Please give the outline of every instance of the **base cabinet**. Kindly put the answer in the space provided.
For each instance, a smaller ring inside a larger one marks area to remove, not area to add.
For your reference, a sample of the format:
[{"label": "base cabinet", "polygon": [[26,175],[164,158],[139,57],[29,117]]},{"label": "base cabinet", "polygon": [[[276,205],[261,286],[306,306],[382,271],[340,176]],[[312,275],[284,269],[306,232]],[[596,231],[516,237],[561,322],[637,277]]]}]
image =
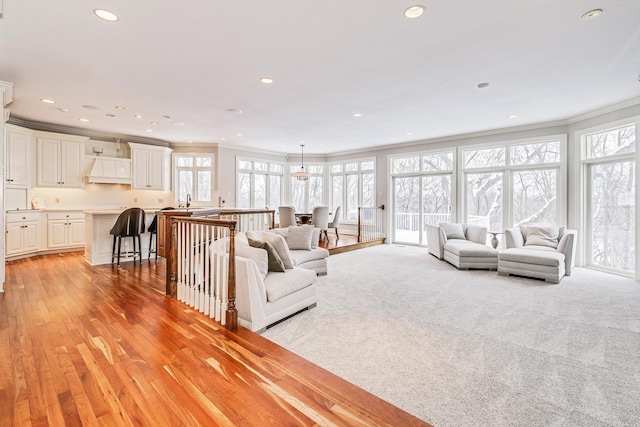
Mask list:
[{"label": "base cabinet", "polygon": [[11,256],[24,254],[38,251],[40,249],[39,245],[40,227],[40,212],[26,212],[24,213],[15,213],[7,214],[6,221],[6,246],[5,250],[7,256]]},{"label": "base cabinet", "polygon": [[85,242],[85,234],[84,236],[85,224],[84,213],[80,212],[57,212],[48,214],[47,223],[47,241],[49,249],[59,248],[82,247]]}]

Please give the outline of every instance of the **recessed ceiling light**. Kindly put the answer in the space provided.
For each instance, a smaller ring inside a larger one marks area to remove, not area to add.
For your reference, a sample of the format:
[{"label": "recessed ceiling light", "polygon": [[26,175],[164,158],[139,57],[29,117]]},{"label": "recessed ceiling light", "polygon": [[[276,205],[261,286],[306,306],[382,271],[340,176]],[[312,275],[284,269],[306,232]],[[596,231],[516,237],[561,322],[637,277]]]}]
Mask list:
[{"label": "recessed ceiling light", "polygon": [[118,16],[114,13],[108,10],[104,9],[94,9],[93,12],[99,18],[109,22],[114,22],[118,20]]},{"label": "recessed ceiling light", "polygon": [[235,136],[240,137],[244,135],[241,133],[235,133]]},{"label": "recessed ceiling light", "polygon": [[230,108],[226,110],[227,112],[235,114],[242,114],[242,110],[234,108]]},{"label": "recessed ceiling light", "polygon": [[92,110],[99,110],[99,107],[91,105],[84,105],[81,107],[87,109]]},{"label": "recessed ceiling light", "polygon": [[227,138],[223,137],[218,138],[222,141],[226,141],[226,139]]},{"label": "recessed ceiling light", "polygon": [[154,125],[158,125],[158,122],[153,121],[151,122],[150,123],[150,124],[156,126]]},{"label": "recessed ceiling light", "polygon": [[184,123],[182,122],[173,122],[170,124],[177,126],[184,126]]},{"label": "recessed ceiling light", "polygon": [[489,86],[489,83],[487,82],[482,82],[484,83],[480,83],[476,86],[479,88],[485,88]]},{"label": "recessed ceiling light", "polygon": [[407,132],[406,135],[407,136],[409,136],[414,135],[410,132]]},{"label": "recessed ceiling light", "polygon": [[116,116],[113,114],[106,114],[106,116],[112,118]]},{"label": "recessed ceiling light", "polygon": [[134,117],[138,119],[141,119],[142,117],[143,116],[139,114],[135,114]]},{"label": "recessed ceiling light", "polygon": [[153,132],[153,129],[146,129],[146,132]]},{"label": "recessed ceiling light", "polygon": [[170,119],[170,116],[168,115],[163,115],[162,117],[166,119]]},{"label": "recessed ceiling light", "polygon": [[125,107],[121,106],[115,106],[115,109],[120,110],[125,110]]},{"label": "recessed ceiling light", "polygon": [[425,9],[426,8],[422,5],[414,5],[405,9],[404,14],[404,16],[410,19],[418,18],[419,17],[424,13]]},{"label": "recessed ceiling light", "polygon": [[518,118],[518,115],[509,115],[508,117],[509,119],[513,119]]},{"label": "recessed ceiling light", "polygon": [[274,80],[270,77],[266,77],[266,76],[260,79],[261,82],[265,84],[269,84],[273,83]]},{"label": "recessed ceiling light", "polygon": [[63,113],[65,113],[69,111],[67,108],[58,108],[58,112],[59,111]]},{"label": "recessed ceiling light", "polygon": [[353,117],[361,117],[362,115],[362,113],[353,113]]},{"label": "recessed ceiling light", "polygon": [[581,19],[592,19],[597,17],[601,15],[603,11],[602,9],[594,9],[592,10],[591,10],[582,15]]},{"label": "recessed ceiling light", "polygon": [[84,118],[80,118],[79,121],[85,122],[89,122],[89,119]]},{"label": "recessed ceiling light", "polygon": [[54,104],[55,102],[55,101],[50,99],[43,98],[39,100],[42,100],[40,101],[45,103]]},{"label": "recessed ceiling light", "polygon": [[279,145],[282,147],[286,147],[288,145],[284,144]]}]

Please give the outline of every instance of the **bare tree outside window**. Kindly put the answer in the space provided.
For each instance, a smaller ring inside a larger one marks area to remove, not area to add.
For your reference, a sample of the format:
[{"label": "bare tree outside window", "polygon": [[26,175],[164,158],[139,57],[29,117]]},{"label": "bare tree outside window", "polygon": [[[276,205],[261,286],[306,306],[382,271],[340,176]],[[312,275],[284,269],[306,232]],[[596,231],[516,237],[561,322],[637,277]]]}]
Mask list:
[{"label": "bare tree outside window", "polygon": [[[590,248],[590,265],[631,273],[635,272],[635,219],[636,215],[635,204],[635,155],[636,137],[635,126],[625,126],[620,128],[592,134],[585,138],[588,158],[593,160],[585,164],[587,169],[589,193],[588,207]],[[617,156],[612,160],[608,158],[612,156]],[[620,159],[621,155],[628,158]]]}]

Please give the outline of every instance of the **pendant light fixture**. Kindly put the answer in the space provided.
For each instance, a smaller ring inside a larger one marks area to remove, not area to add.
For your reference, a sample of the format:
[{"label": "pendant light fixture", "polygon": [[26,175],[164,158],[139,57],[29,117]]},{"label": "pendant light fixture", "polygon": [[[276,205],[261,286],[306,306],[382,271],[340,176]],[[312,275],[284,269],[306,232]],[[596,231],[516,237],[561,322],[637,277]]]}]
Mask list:
[{"label": "pendant light fixture", "polygon": [[302,163],[301,170],[292,174],[298,180],[308,180],[310,176],[310,174],[304,170],[304,144],[300,144],[302,153]]}]

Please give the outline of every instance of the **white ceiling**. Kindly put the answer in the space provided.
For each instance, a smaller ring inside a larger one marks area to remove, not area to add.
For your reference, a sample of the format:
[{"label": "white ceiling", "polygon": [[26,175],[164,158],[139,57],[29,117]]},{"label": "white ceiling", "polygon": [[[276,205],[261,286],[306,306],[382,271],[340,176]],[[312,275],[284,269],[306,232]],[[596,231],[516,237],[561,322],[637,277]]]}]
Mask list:
[{"label": "white ceiling", "polygon": [[[287,153],[298,153],[300,141],[305,141],[305,153],[329,153],[565,119],[640,96],[640,1],[636,0],[475,0],[423,1],[427,12],[420,18],[409,20],[402,12],[415,1],[365,0],[192,0],[181,2],[162,0],[3,0],[3,16],[0,20],[0,79],[15,83],[11,116],[19,119],[83,128],[107,133],[155,138],[171,142],[216,142],[241,147]],[[99,6],[111,10],[120,17],[114,24],[99,20],[91,11]],[[594,8],[604,9],[600,17],[586,21],[580,16]],[[270,86],[259,82],[264,75],[276,80]],[[41,97],[56,100],[53,105],[40,102]],[[477,84],[488,81],[489,87],[479,90]],[[226,110],[241,109],[240,115]]]}]

